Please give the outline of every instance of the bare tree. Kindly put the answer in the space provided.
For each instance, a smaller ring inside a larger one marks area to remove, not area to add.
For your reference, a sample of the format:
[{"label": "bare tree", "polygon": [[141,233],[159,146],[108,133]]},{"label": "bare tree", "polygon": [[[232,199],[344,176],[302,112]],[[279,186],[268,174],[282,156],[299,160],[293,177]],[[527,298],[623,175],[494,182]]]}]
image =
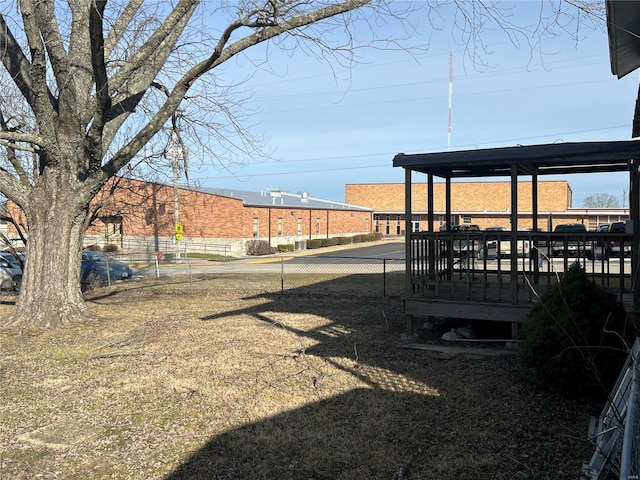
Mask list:
[{"label": "bare tree", "polygon": [[[270,49],[297,50],[331,63],[350,64],[358,47],[404,48],[403,41],[412,37],[411,24],[403,22],[405,38],[378,38],[377,33],[381,19],[406,20],[422,4],[430,21],[442,6],[440,1],[412,3],[386,0],[249,0],[210,2],[183,0],[164,2],[89,0],[0,0],[0,57],[4,69],[0,69],[0,191],[23,212],[27,229],[27,264],[15,311],[7,324],[51,328],[91,316],[82,298],[79,281],[82,238],[95,213],[90,210],[92,200],[117,173],[129,174],[141,158],[158,158],[164,142],[157,139],[170,130],[177,113],[191,118],[182,138],[201,138],[201,145],[213,145],[209,153],[223,165],[235,149],[243,154],[256,152],[256,145],[247,134],[232,145],[227,131],[244,132],[243,118],[234,107],[241,103],[236,86],[225,82],[224,69],[230,59],[243,57],[248,49],[263,45],[264,63],[253,62],[254,69],[268,67]],[[455,24],[473,59],[482,47],[480,33],[498,24],[516,44],[521,40],[536,48],[531,39],[548,35],[554,25],[566,28],[567,7],[576,12],[576,7],[560,0],[544,0],[552,4],[551,15],[519,30],[496,3],[454,1],[458,17]],[[160,168],[152,161],[143,168]]]},{"label": "bare tree", "polygon": [[606,193],[595,193],[588,196],[584,199],[583,206],[587,208],[619,208],[620,204],[618,198],[613,195]]}]

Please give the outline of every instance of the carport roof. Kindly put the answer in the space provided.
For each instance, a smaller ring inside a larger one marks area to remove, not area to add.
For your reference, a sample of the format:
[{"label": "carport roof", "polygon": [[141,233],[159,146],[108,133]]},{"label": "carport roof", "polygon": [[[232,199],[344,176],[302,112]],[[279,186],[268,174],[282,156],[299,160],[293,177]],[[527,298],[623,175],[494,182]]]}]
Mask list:
[{"label": "carport roof", "polygon": [[607,0],[606,5],[606,10],[611,66],[612,73],[620,78],[630,73],[640,66],[640,2],[634,1]]},{"label": "carport roof", "polygon": [[544,144],[446,152],[414,154],[397,154],[393,160],[393,166],[412,170],[445,178],[489,177],[510,176],[514,165],[517,169],[517,173],[527,175],[542,175],[629,171],[629,159],[640,159],[640,141],[627,140],[622,141],[565,143]]}]

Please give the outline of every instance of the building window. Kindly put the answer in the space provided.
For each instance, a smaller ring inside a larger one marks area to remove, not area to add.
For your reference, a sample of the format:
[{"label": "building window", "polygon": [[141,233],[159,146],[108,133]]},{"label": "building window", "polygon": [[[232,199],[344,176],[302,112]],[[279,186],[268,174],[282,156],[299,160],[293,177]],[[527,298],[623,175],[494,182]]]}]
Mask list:
[{"label": "building window", "polygon": [[380,233],[380,219],[379,215],[375,215],[374,217],[375,227],[375,231],[376,233]]},{"label": "building window", "polygon": [[365,226],[364,231],[367,233],[369,233],[369,219],[367,219],[369,218],[365,219]]},{"label": "building window", "polygon": [[445,215],[439,215],[439,221],[438,219],[439,224],[439,228],[442,229],[445,225]]},{"label": "building window", "polygon": [[396,233],[397,235],[401,235],[401,216],[397,216],[396,223]]},{"label": "building window", "polygon": [[463,224],[471,224],[472,222],[472,217],[470,216],[463,216]]},{"label": "building window", "polygon": [[254,218],[253,221],[253,238],[258,238],[259,236],[259,220],[258,218]]},{"label": "building window", "polygon": [[303,219],[299,218],[297,220],[297,236],[301,236],[302,234],[302,220]]},{"label": "building window", "polygon": [[283,236],[283,218],[279,218],[278,221],[278,235],[279,237]]},{"label": "building window", "polygon": [[321,222],[320,218],[317,218],[316,221],[316,235],[320,235],[321,231]]},{"label": "building window", "polygon": [[385,230],[385,234],[388,235],[390,234],[390,216],[388,215],[386,215],[386,221]]}]

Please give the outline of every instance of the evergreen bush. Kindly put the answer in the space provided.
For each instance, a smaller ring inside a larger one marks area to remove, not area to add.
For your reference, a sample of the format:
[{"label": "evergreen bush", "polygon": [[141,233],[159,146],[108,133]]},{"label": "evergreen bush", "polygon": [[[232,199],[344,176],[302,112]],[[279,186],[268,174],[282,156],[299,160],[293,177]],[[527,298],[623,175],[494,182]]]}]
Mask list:
[{"label": "evergreen bush", "polygon": [[333,237],[331,238],[323,238],[322,241],[322,247],[328,247],[337,245],[338,241],[337,238]]},{"label": "evergreen bush", "polygon": [[110,253],[117,252],[119,249],[118,245],[114,244],[106,244],[102,249],[103,252]]},{"label": "evergreen bush", "polygon": [[557,284],[550,287],[530,310],[522,327],[519,360],[531,369],[535,383],[545,390],[560,393],[570,397],[601,399],[609,393],[619,374],[627,355],[626,347],[631,346],[638,332],[628,321],[624,308],[613,294],[589,279],[579,264],[574,263]]},{"label": "evergreen bush", "polygon": [[282,253],[289,252],[293,252],[294,250],[295,245],[293,244],[280,244],[277,246],[278,252]]},{"label": "evergreen bush", "polygon": [[322,239],[311,239],[307,241],[307,249],[316,249],[322,247]]}]

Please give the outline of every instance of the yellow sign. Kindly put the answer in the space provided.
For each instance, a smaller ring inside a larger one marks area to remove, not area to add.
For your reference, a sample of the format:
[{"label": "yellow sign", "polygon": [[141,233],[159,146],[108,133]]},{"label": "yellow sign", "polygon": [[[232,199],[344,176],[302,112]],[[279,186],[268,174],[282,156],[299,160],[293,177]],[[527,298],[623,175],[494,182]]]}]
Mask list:
[{"label": "yellow sign", "polygon": [[176,235],[180,234],[180,237],[183,232],[183,228],[182,224],[178,222],[178,223],[175,224],[175,231]]},{"label": "yellow sign", "polygon": [[176,240],[181,240],[183,235],[181,234],[183,233],[176,233],[175,236]]}]

